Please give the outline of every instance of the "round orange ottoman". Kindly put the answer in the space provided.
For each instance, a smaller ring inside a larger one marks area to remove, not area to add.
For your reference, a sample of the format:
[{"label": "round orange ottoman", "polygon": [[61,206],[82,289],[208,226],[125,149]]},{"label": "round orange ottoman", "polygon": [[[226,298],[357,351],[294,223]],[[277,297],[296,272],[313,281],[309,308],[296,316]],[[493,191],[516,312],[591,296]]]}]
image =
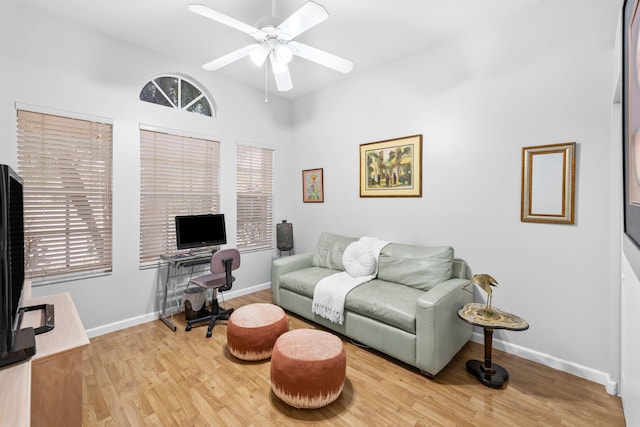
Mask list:
[{"label": "round orange ottoman", "polygon": [[240,307],[231,314],[227,324],[227,342],[229,350],[234,356],[240,359],[254,361],[268,359],[271,355],[274,343],[278,337],[289,330],[288,319],[283,309],[273,304],[261,303],[255,303]]},{"label": "round orange ottoman", "polygon": [[327,405],[337,399],[342,391],[345,380],[346,368],[346,355],[341,339],[334,335],[327,332],[310,329],[296,329],[283,334],[277,339],[273,349],[270,369],[271,387],[275,395],[289,405],[298,408],[319,408]]}]

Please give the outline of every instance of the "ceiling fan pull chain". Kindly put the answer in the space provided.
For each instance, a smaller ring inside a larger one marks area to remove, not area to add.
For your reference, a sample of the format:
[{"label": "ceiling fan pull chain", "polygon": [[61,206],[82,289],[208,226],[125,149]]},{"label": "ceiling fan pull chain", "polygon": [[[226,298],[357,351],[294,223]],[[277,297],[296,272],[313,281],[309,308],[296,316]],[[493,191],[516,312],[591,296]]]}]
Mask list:
[{"label": "ceiling fan pull chain", "polygon": [[265,66],[265,103],[268,103],[268,68],[269,66],[268,61],[266,61]]}]

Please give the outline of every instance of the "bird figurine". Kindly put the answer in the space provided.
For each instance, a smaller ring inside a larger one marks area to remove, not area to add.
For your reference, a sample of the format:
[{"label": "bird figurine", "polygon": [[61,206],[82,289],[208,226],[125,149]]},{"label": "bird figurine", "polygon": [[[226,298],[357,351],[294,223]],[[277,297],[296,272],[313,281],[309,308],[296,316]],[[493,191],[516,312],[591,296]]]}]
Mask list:
[{"label": "bird figurine", "polygon": [[491,313],[491,309],[492,291],[491,286],[497,286],[498,282],[491,276],[487,274],[475,274],[471,279],[471,283],[476,284],[486,292],[488,296],[486,310],[487,314]]}]

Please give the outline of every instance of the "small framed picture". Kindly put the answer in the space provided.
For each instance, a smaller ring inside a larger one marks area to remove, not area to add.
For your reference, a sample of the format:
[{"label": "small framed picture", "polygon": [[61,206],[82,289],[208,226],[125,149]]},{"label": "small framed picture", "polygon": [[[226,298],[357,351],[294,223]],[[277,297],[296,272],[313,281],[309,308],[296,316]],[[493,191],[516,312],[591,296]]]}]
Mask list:
[{"label": "small framed picture", "polygon": [[324,203],[323,176],[323,168],[318,168],[316,169],[302,170],[303,194],[303,202],[308,203]]}]

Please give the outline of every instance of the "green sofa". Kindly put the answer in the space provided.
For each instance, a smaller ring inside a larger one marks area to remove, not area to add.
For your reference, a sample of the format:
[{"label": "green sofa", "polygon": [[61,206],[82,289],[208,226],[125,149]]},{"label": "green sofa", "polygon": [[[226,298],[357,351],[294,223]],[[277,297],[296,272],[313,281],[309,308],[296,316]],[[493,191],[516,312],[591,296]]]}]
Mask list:
[{"label": "green sofa", "polygon": [[453,249],[447,246],[429,247],[390,243],[383,247],[379,255],[377,277],[351,290],[346,297],[343,324],[333,323],[312,312],[314,288],[321,279],[344,270],[342,255],[347,246],[358,239],[326,233],[322,233],[315,253],[298,254],[274,259],[272,266],[272,279],[271,283],[274,303],[289,311],[417,368],[425,375],[432,377],[439,373],[471,337],[472,327],[457,317],[457,310],[473,299],[472,291],[462,287],[469,282],[468,268],[464,262],[453,258]]}]

